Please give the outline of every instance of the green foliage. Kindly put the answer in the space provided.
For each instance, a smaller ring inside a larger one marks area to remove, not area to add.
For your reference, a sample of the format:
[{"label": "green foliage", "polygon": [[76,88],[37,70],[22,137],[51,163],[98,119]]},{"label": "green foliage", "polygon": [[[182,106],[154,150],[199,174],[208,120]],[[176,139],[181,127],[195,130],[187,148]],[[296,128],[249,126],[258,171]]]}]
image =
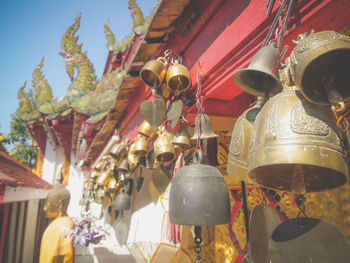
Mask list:
[{"label": "green foliage", "polygon": [[6,135],[4,137],[2,142],[4,145],[8,145],[7,149],[12,148],[10,154],[13,157],[29,167],[33,169],[36,167],[37,147],[33,146],[33,139],[25,124],[21,120],[19,117],[18,111],[17,113],[11,115],[10,132]]}]

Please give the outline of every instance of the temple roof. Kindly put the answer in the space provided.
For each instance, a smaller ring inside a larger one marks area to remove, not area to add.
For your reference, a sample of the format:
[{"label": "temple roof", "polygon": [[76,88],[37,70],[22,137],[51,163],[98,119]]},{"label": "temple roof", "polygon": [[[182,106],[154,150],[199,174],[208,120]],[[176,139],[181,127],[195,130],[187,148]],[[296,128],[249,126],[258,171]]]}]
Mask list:
[{"label": "temple roof", "polygon": [[0,185],[19,186],[31,188],[45,189],[49,189],[53,186],[48,183],[33,173],[30,168],[26,166],[17,160],[5,153],[0,151]]}]

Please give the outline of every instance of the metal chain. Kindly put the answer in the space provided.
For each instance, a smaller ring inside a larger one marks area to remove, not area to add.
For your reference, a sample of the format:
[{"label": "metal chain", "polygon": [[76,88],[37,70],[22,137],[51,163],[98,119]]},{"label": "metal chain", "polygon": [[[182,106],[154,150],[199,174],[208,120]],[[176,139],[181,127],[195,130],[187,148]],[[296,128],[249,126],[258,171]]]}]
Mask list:
[{"label": "metal chain", "polygon": [[195,255],[195,263],[201,263],[201,258],[200,254],[202,249],[201,246],[202,241],[201,232],[201,227],[199,226],[195,226],[194,233],[195,231],[194,243],[197,245],[194,247]]},{"label": "metal chain", "polygon": [[198,64],[198,69],[196,77],[197,84],[196,97],[196,105],[198,113],[198,117],[197,115],[195,126],[196,130],[195,132],[198,134],[198,138],[196,148],[202,150],[200,141],[201,135],[201,121],[200,123],[201,117],[200,119],[201,114],[204,114],[203,100],[202,87],[202,69],[199,61]]}]

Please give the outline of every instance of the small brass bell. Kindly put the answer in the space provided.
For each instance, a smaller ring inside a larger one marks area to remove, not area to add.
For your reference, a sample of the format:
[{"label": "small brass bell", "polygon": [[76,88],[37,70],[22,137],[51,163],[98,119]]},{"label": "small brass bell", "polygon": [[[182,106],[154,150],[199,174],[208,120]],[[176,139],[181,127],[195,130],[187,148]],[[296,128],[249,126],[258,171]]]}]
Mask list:
[{"label": "small brass bell", "polygon": [[105,196],[105,191],[104,187],[100,187],[95,191],[94,196],[94,201],[99,204],[102,204],[104,200]]},{"label": "small brass bell", "polygon": [[135,169],[138,162],[138,157],[130,152],[134,151],[132,149],[134,144],[133,143],[130,147],[129,152],[127,158],[128,163],[129,167],[129,169],[131,172]]},{"label": "small brass bell", "polygon": [[181,129],[176,133],[172,142],[174,146],[178,146],[182,148],[187,148],[191,147],[191,143],[189,138],[189,134],[187,130],[184,128],[182,129]]},{"label": "small brass bell", "polygon": [[116,198],[115,203],[115,207],[119,210],[130,210],[131,206],[131,200],[129,195],[127,194],[125,189],[123,188],[122,188]]},{"label": "small brass bell", "polygon": [[166,79],[167,87],[177,95],[187,90],[190,86],[191,82],[189,72],[187,68],[183,65],[178,63],[178,61],[175,61],[175,63],[169,67],[167,72]]},{"label": "small brass bell", "polygon": [[239,87],[248,93],[252,95],[259,96],[263,96],[266,90],[267,90],[271,93],[275,94],[281,91],[282,85],[280,81],[274,74],[279,64],[280,58],[280,54],[278,49],[274,47],[270,46],[264,46],[255,55],[247,68],[238,70],[234,75],[234,80]]},{"label": "small brass bell", "polygon": [[175,152],[174,147],[172,143],[173,137],[174,136],[166,131],[164,126],[160,126],[158,132],[158,137],[154,143],[154,150],[155,158],[160,162],[168,162],[173,160],[175,156]]},{"label": "small brass bell", "polygon": [[197,151],[194,156],[194,163],[191,165],[185,166],[179,169],[173,178],[173,182],[170,190],[169,203],[169,210],[170,222],[174,224],[202,226],[203,225],[213,225],[226,224],[230,222],[230,204],[229,195],[225,181],[219,170],[212,166],[202,164],[203,160],[202,152]]},{"label": "small brass bell", "polygon": [[329,96],[328,85],[335,89],[339,94],[341,98],[345,100],[350,97],[349,80],[350,56],[350,40],[349,36],[343,35],[333,31],[327,31],[317,32],[311,31],[310,34],[299,35],[296,46],[291,53],[292,69],[296,85],[307,99],[312,102],[318,104],[331,104]]},{"label": "small brass bell", "polygon": [[[195,123],[195,132],[191,139],[191,140],[206,139],[212,138],[216,138],[217,136],[213,130],[208,115],[207,115],[203,113],[199,113],[196,118]],[[198,121],[198,118],[200,118],[200,121]]]},{"label": "small brass bell", "polygon": [[155,135],[155,131],[147,121],[143,121],[141,125],[139,126],[138,133],[146,137],[151,138]]},{"label": "small brass bell", "polygon": [[106,172],[101,173],[98,179],[97,180],[97,184],[101,186],[107,186],[111,179],[112,179],[111,175],[109,171],[104,171]]},{"label": "small brass bell", "polygon": [[108,184],[107,188],[109,192],[114,193],[118,191],[119,185],[119,184],[115,178],[112,178],[112,179]]},{"label": "small brass bell", "polygon": [[162,57],[160,57],[155,60],[151,60],[144,65],[140,72],[140,74],[141,78],[146,85],[156,88],[160,86],[163,82],[166,75],[167,69],[166,71],[167,62],[166,58]]},{"label": "small brass bell", "polygon": [[148,144],[144,136],[138,135],[134,143],[133,152],[130,152],[133,154],[137,156],[143,156],[147,154],[148,150]]},{"label": "small brass bell", "polygon": [[342,145],[342,136],[336,125],[336,121],[329,107],[313,104],[306,100],[298,89],[292,86],[285,86],[282,92],[271,98],[264,106],[258,114],[251,135],[251,145],[249,156],[248,172],[251,179],[265,187],[280,190],[301,193],[328,190],[342,185],[347,181],[348,170]]},{"label": "small brass bell", "polygon": [[118,173],[124,175],[125,177],[125,173],[126,175],[129,171],[129,163],[127,159],[123,159],[123,160],[117,169]]},{"label": "small brass bell", "polygon": [[251,179],[248,176],[248,156],[250,145],[251,130],[252,130],[256,117],[261,108],[261,100],[256,105],[246,110],[237,120],[233,129],[229,150],[227,169],[227,173],[233,177],[241,181],[245,181],[247,183],[253,183]]}]

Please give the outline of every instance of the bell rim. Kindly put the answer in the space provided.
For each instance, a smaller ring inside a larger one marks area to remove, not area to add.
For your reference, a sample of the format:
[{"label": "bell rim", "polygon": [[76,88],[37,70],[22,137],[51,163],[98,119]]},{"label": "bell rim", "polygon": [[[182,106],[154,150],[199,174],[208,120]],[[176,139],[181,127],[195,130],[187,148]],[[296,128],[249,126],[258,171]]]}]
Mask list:
[{"label": "bell rim", "polygon": [[[328,150],[328,154],[334,156],[334,159],[328,156],[323,160],[325,165],[320,165],[323,163],[319,160],[316,162],[315,158],[308,160],[299,155],[297,157],[294,153],[293,157],[285,153],[289,152],[297,152],[298,148],[299,152],[304,152],[305,145],[280,145],[265,147],[264,151],[255,151],[254,153],[250,153],[249,157],[248,170],[248,175],[251,180],[256,183],[270,189],[281,190],[289,192],[292,191],[290,182],[289,188],[275,187],[276,184],[272,186],[272,184],[268,185],[261,182],[261,176],[256,175],[258,168],[265,167],[265,168],[280,165],[295,165],[299,164],[307,166],[314,166],[318,168],[324,168],[334,172],[338,174],[338,178],[342,179],[341,184],[337,183],[337,184],[330,185],[319,188],[309,188],[305,185],[307,192],[320,192],[340,187],[346,184],[349,180],[349,173],[345,157],[341,158],[341,153],[336,153]],[[276,148],[278,147],[279,151],[278,155],[279,157],[278,163],[276,162],[277,158],[272,158],[269,152],[277,152],[273,149]],[[332,163],[333,167],[327,167],[326,164],[330,164],[328,163]],[[323,147],[321,147],[313,147],[319,149]],[[317,156],[322,156],[319,152]],[[335,163],[339,164],[339,166],[333,164]],[[328,160],[334,160],[331,162]]]},{"label": "bell rim", "polygon": [[260,73],[264,73],[272,77],[276,84],[276,88],[270,90],[270,94],[274,95],[282,91],[283,87],[281,82],[279,78],[278,78],[274,75],[260,70],[256,70],[251,68],[242,68],[244,69],[240,69],[234,73],[233,77],[235,82],[238,87],[251,95],[257,96],[259,97],[264,96],[264,91],[260,91],[249,87],[241,81],[241,75],[247,72],[251,72],[252,71]]},{"label": "bell rim", "polygon": [[[332,103],[313,99],[304,91],[302,83],[305,75],[306,71],[312,62],[329,53],[331,53],[337,51],[346,50],[350,52],[350,47],[345,47],[341,45],[340,46],[332,49],[333,50],[328,50],[321,52],[316,52],[316,50],[308,51],[310,52],[308,56],[312,58],[310,60],[307,64],[303,58],[303,63],[299,62],[297,62],[294,66],[295,68],[293,69],[295,76],[295,85],[300,91],[305,98],[307,100],[312,103],[319,105],[332,105]],[[350,100],[350,96],[346,98],[344,98],[344,101],[348,101]]]}]

